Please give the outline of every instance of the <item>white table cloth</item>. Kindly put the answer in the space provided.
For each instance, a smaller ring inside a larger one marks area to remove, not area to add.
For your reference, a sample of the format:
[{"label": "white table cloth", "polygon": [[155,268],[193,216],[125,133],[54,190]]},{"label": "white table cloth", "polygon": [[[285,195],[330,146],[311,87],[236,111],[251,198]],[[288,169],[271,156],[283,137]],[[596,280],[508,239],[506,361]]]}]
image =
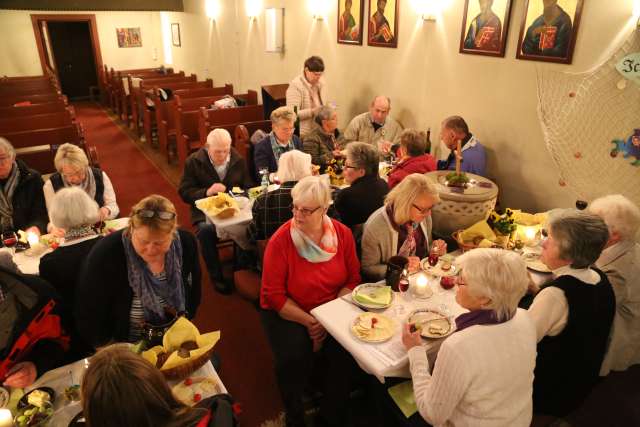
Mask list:
[{"label": "white table cloth", "polygon": [[[82,359],[71,364],[49,371],[36,380],[25,392],[44,386],[52,388],[55,392],[54,415],[47,424],[48,427],[67,427],[70,422],[82,409],[81,403],[79,401],[68,403],[64,396],[64,389],[75,384],[81,384],[83,376],[89,365],[89,359]],[[225,387],[210,361],[209,361],[190,376],[195,377],[207,377],[212,378],[217,381],[223,393],[228,393]],[[173,387],[178,381],[168,381],[169,386]],[[205,395],[203,399],[211,396]]]},{"label": "white table cloth", "polygon": [[[323,326],[354,358],[363,370],[377,377],[383,383],[385,377],[410,377],[407,353],[401,341],[401,328],[413,310],[420,308],[430,308],[444,313],[453,318],[467,311],[455,301],[456,288],[445,290],[440,286],[438,277],[430,278],[427,286],[433,291],[433,295],[427,299],[418,299],[413,296],[412,290],[418,276],[424,273],[417,273],[410,276],[410,288],[404,297],[395,292],[392,306],[380,312],[396,320],[396,333],[389,341],[382,343],[366,343],[356,338],[351,332],[351,325],[355,317],[364,311],[352,303],[350,295],[339,298],[312,309],[311,313]],[[551,279],[551,275],[529,270],[534,283],[540,285]],[[424,346],[428,353],[436,353],[443,339],[425,340]],[[454,257],[460,255],[460,250],[449,254]]]}]

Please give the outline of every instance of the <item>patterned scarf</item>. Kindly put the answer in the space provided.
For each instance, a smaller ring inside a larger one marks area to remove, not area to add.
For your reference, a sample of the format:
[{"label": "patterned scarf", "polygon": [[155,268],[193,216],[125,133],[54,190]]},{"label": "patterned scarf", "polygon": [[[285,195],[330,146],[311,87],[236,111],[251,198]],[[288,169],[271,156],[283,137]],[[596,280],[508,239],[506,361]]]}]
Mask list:
[{"label": "patterned scarf", "polygon": [[11,172],[6,182],[0,192],[0,225],[3,230],[13,230],[14,227],[13,222],[13,196],[20,180],[20,171],[16,161],[14,159]]},{"label": "patterned scarf", "polygon": [[394,218],[394,209],[392,205],[388,205],[386,208],[386,212],[394,229],[400,233],[403,227],[406,231],[406,237],[398,251],[397,255],[406,257],[415,256],[417,245],[416,233],[419,233],[418,229],[421,224],[410,221],[402,225],[395,224]]},{"label": "patterned scarf", "polygon": [[85,178],[81,184],[77,185],[72,184],[68,182],[62,174],[61,175],[64,187],[71,187],[75,186],[80,188],[86,192],[92,199],[95,199],[96,191],[96,183],[93,171],[90,167],[87,167],[85,173]]},{"label": "patterned scarf", "polygon": [[92,225],[83,225],[75,227],[65,231],[65,242],[67,242],[99,234],[95,230]]},{"label": "patterned scarf", "polygon": [[317,263],[329,261],[337,252],[338,241],[334,226],[330,218],[325,214],[322,220],[323,234],[319,246],[308,236],[296,227],[294,219],[290,220],[290,233],[298,254],[311,263]]},{"label": "patterned scarf", "polygon": [[165,308],[160,301],[161,297],[178,312],[185,311],[185,297],[182,276],[182,245],[177,232],[165,257],[165,268],[166,280],[161,280],[152,273],[145,262],[136,252],[132,244],[130,235],[128,231],[122,233],[122,241],[124,246],[127,265],[129,285],[141,301],[146,321],[152,324],[159,325],[171,320],[165,312]]}]

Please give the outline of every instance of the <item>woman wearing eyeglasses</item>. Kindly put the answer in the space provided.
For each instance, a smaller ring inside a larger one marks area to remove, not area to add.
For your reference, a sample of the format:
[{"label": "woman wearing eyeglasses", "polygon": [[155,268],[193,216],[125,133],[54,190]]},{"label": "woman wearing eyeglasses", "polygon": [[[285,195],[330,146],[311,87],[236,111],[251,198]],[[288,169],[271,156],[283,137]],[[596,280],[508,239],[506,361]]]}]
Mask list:
[{"label": "woman wearing eyeglasses", "polygon": [[158,195],[150,195],[134,205],[131,212],[129,227],[109,235],[96,244],[84,263],[80,276],[76,301],[75,314],[79,332],[86,341],[96,347],[112,341],[133,342],[140,340],[146,327],[166,325],[172,321],[178,313],[184,313],[191,318],[195,315],[200,299],[201,276],[196,239],[191,233],[177,229],[177,219],[175,207],[168,199]]},{"label": "woman wearing eyeglasses", "polygon": [[362,242],[362,270],[369,280],[380,280],[384,278],[386,270],[386,264],[389,258],[396,255],[408,257],[408,268],[411,272],[419,269],[420,259],[428,256],[430,249],[434,246],[440,254],[444,254],[446,250],[446,243],[441,240],[431,241],[432,226],[431,211],[432,207],[440,201],[437,190],[424,175],[415,173],[407,176],[395,187],[390,191],[385,200],[385,204],[371,215],[364,226]]},{"label": "woman wearing eyeglasses", "polygon": [[302,395],[314,369],[320,368],[313,365],[314,353],[321,351],[329,367],[322,377],[326,388],[320,413],[330,425],[344,425],[343,417],[349,391],[350,369],[355,363],[345,350],[328,335],[322,326],[310,313],[312,309],[352,290],[360,281],[359,266],[353,237],[347,227],[326,215],[332,197],[328,185],[320,177],[310,176],[300,180],[291,191],[293,218],[280,227],[268,242],[264,258],[261,293],[261,318],[274,355],[276,376],[287,415],[287,426],[305,426]]}]

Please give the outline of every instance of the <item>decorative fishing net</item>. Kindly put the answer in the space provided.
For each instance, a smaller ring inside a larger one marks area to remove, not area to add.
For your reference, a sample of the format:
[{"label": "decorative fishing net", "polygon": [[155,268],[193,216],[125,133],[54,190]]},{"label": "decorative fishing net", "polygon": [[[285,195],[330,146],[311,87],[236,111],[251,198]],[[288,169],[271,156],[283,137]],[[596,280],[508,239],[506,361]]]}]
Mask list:
[{"label": "decorative fishing net", "polygon": [[[588,200],[607,194],[623,194],[640,206],[640,165],[638,155],[640,148],[631,145],[631,137],[640,126],[640,86],[625,78],[616,70],[616,64],[628,54],[640,51],[640,30],[636,30],[608,60],[590,71],[582,73],[571,73],[552,71],[542,71],[538,73],[538,111],[547,147],[560,171],[560,185],[566,185],[579,199]],[[631,149],[631,153],[621,150],[623,146]]]}]

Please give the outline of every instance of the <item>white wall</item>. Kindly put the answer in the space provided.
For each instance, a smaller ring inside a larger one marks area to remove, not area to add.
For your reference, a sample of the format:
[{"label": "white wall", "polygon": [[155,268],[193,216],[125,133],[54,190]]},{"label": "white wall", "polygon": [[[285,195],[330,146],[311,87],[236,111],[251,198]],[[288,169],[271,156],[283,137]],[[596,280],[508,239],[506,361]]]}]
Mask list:
[{"label": "white wall", "polygon": [[[153,67],[161,65],[163,60],[159,20],[159,12],[76,12],[80,14],[95,14],[103,64],[119,69]],[[57,12],[43,11],[12,11],[2,10],[0,14],[0,39],[4,41],[0,47],[0,75],[14,76],[43,74],[35,41],[35,37],[30,14],[51,14]],[[142,47],[130,48],[119,48],[117,43],[116,28],[128,28],[131,27],[140,27],[142,39]],[[154,51],[158,52],[154,60]],[[72,12],[58,12],[67,14]]]},{"label": "white wall", "polygon": [[[432,128],[432,141],[437,140],[440,121],[448,115],[459,114],[466,118],[472,130],[490,150],[489,165],[490,174],[500,186],[502,203],[532,211],[572,205],[575,199],[569,188],[559,186],[557,169],[546,149],[537,115],[536,75],[539,69],[579,72],[589,70],[606,59],[634,28],[631,12],[633,0],[585,1],[572,65],[552,64],[514,59],[524,2],[514,0],[505,59],[459,54],[458,50],[464,1],[444,0],[447,5],[437,22],[423,22],[411,8],[412,1],[401,0],[398,49],[362,46],[340,45],[336,43],[337,14],[334,0],[329,0],[331,13],[324,21],[314,21],[308,7],[310,0],[263,0],[264,7],[285,7],[285,52],[281,54],[264,52],[264,14],[252,23],[245,14],[245,0],[220,0],[221,14],[214,22],[205,16],[204,0],[184,0],[184,13],[169,13],[169,21],[180,23],[182,47],[172,47],[173,66],[188,73],[196,73],[200,79],[211,77],[216,85],[233,82],[237,92],[260,88],[263,84],[286,83],[301,72],[304,59],[313,54],[323,56],[327,68],[325,74],[330,99],[338,104],[340,124],[343,128],[352,116],[365,110],[372,96],[382,93],[392,97],[392,114],[407,127]],[[96,12],[104,63],[117,68],[151,67],[163,60],[159,12]],[[11,49],[0,63],[0,75],[39,74],[40,70],[28,12],[4,12],[0,13],[0,35],[4,42],[1,49]],[[143,48],[117,49],[115,27],[140,26],[143,33]],[[152,61],[152,47],[158,48],[158,61]]]}]

